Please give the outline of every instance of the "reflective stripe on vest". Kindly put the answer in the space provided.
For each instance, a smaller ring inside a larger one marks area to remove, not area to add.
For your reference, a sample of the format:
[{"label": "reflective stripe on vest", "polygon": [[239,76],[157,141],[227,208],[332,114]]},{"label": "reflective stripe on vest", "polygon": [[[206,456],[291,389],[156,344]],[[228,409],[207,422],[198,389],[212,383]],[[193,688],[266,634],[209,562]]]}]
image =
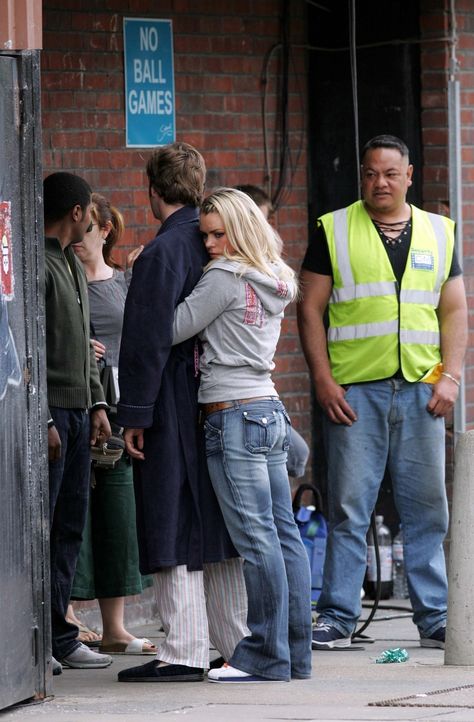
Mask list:
[{"label": "reflective stripe on vest", "polygon": [[438,250],[438,273],[435,287],[435,291],[441,292],[442,283],[443,283],[446,258],[446,230],[441,216],[428,212],[427,215],[432,225],[437,242]]},{"label": "reflective stripe on vest", "polygon": [[374,323],[360,324],[350,326],[334,327],[329,328],[328,333],[328,341],[343,341],[361,339],[377,336],[381,336],[398,333],[398,320],[397,321]]},{"label": "reflective stripe on vest", "polygon": [[400,329],[400,339],[401,343],[406,343],[428,345],[434,345],[439,346],[440,336],[439,332],[422,331],[416,330]]},{"label": "reflective stripe on vest", "polygon": [[353,284],[347,287],[335,289],[332,290],[331,301],[333,303],[349,301],[354,299],[368,297],[372,296],[391,295],[396,292],[395,286],[395,282],[389,281],[359,284]]},{"label": "reflective stripe on vest", "polygon": [[400,293],[400,302],[404,303],[423,304],[431,305],[437,307],[439,303],[440,296],[440,292],[433,292],[421,290],[407,289],[402,289]]}]

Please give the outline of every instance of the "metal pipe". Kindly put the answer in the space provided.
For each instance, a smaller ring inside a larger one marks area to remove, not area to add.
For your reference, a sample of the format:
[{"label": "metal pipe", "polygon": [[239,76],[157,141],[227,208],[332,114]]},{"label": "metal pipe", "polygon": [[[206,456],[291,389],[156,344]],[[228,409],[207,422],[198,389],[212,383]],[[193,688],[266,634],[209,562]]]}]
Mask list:
[{"label": "metal pipe", "polygon": [[[463,223],[461,165],[461,134],[460,111],[460,82],[452,79],[448,83],[448,124],[449,146],[449,199],[450,217],[456,222],[456,251],[461,267],[463,264]],[[461,384],[458,399],[454,409],[454,430],[455,444],[466,429],[466,409],[464,371],[461,377]]]},{"label": "metal pipe", "polygon": [[444,665],[474,665],[474,627],[472,623],[472,614],[474,599],[474,570],[472,562],[472,547],[474,523],[474,468],[472,462],[474,454],[474,431],[468,431],[461,436],[457,445],[455,455],[455,466],[451,520],[452,536],[450,548],[448,587],[448,608]]},{"label": "metal pipe", "polygon": [[[456,222],[456,252],[461,268],[463,264],[463,218],[462,195],[461,127],[460,110],[460,82],[455,79],[458,68],[458,62],[456,54],[457,42],[457,28],[455,8],[455,0],[450,0],[450,66],[448,86],[448,150],[449,186],[449,201],[450,217]],[[464,372],[462,372],[458,399],[454,409],[453,424],[455,446],[460,436],[466,429],[466,408]]]}]

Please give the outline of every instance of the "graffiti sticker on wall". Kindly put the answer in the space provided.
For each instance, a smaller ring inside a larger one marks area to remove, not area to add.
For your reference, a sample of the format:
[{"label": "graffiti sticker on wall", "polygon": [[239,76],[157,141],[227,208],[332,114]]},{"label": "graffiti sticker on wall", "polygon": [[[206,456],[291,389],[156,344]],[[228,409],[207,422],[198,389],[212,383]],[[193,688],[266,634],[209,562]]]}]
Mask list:
[{"label": "graffiti sticker on wall", "polygon": [[8,200],[0,203],[0,253],[1,257],[0,268],[0,284],[2,287],[4,297],[8,300],[13,299],[14,286],[12,256],[11,225],[11,204]]},{"label": "graffiti sticker on wall", "polygon": [[7,300],[12,300],[14,293],[14,287],[11,240],[11,202],[0,202],[0,209],[0,338],[0,401],[4,398],[8,385],[18,386],[21,382],[22,374],[14,339],[9,325]]}]

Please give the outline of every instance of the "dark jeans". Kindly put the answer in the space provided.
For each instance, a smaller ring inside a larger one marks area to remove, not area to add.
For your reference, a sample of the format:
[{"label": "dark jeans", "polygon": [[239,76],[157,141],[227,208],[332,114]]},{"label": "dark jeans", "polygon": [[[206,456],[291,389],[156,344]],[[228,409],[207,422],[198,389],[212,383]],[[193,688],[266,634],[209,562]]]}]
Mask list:
[{"label": "dark jeans", "polygon": [[49,463],[50,520],[51,584],[52,650],[55,657],[60,660],[75,650],[79,645],[77,638],[77,627],[65,621],[65,617],[69,601],[86,518],[90,483],[90,441],[89,416],[86,410],[50,407],[50,411],[61,440],[61,459]]}]

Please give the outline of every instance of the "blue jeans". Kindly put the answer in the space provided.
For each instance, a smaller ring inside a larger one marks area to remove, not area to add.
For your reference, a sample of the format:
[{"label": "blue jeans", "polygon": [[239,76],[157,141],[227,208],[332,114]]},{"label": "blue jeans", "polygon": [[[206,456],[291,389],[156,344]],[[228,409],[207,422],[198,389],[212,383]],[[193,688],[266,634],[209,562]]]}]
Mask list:
[{"label": "blue jeans", "polygon": [[53,655],[60,660],[75,650],[80,645],[76,638],[78,631],[76,626],[67,622],[65,618],[81,544],[86,519],[90,484],[90,443],[89,416],[86,410],[50,407],[50,412],[61,440],[61,459],[49,463],[51,587],[52,643]]},{"label": "blue jeans", "polygon": [[290,431],[289,419],[281,402],[276,398],[272,400],[258,400],[243,404],[235,401],[233,407],[211,414],[205,421],[206,450],[210,477],[232,541],[244,561],[244,573],[248,597],[248,624],[251,634],[239,642],[229,663],[242,671],[276,680],[287,681],[291,678],[308,678],[311,672],[311,582],[308,558],[293,516],[286,462]]},{"label": "blue jeans", "polygon": [[405,565],[414,621],[423,635],[428,635],[446,623],[447,599],[447,582],[443,544],[448,526],[448,511],[444,480],[445,464],[445,433],[444,420],[430,415],[426,408],[432,393],[432,386],[424,383],[408,383],[401,378],[353,385],[347,389],[346,399],[356,413],[358,420],[351,426],[337,425],[324,418],[324,429],[328,468],[328,504],[329,532],[322,591],[317,607],[322,619],[349,636],[353,631],[361,611],[360,594],[367,562],[366,533],[387,463],[392,481],[394,500],[403,528]]}]

